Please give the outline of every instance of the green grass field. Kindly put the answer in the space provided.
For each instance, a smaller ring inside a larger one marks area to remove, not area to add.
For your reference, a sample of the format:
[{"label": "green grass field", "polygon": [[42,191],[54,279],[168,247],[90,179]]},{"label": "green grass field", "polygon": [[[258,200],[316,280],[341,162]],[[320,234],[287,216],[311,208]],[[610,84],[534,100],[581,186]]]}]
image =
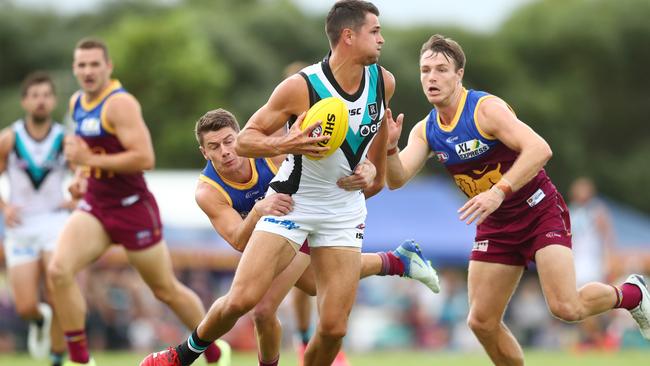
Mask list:
[{"label": "green grass field", "polygon": [[[366,354],[349,354],[350,363],[354,366],[415,366],[426,365],[455,366],[467,366],[490,365],[488,358],[481,354],[473,354],[404,351],[400,352],[374,352]],[[598,353],[583,353],[579,354],[556,352],[544,352],[537,351],[526,353],[526,365],[531,366],[604,366],[627,365],[648,365],[650,361],[650,351],[629,351]],[[98,353],[94,355],[98,366],[112,366],[137,365],[144,355],[129,353]],[[0,365],[7,366],[47,365],[47,363],[33,360],[26,355],[10,355],[2,354],[0,358]],[[238,353],[233,356],[233,366],[254,366],[258,364],[254,353]],[[281,366],[296,366],[296,361],[294,354],[286,350],[281,361]],[[205,364],[202,359],[194,364],[204,366]]]}]

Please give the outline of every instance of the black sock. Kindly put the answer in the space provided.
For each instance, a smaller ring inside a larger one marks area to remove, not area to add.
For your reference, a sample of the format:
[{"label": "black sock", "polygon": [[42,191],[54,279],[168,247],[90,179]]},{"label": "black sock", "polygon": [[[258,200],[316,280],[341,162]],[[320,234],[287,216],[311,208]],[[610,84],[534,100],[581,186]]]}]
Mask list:
[{"label": "black sock", "polygon": [[51,352],[50,355],[51,365],[54,366],[62,366],[64,358],[64,353],[62,352]]},{"label": "black sock", "polygon": [[203,340],[198,337],[196,329],[195,329],[190,336],[187,341],[182,343],[176,347],[176,349],[180,361],[183,366],[192,364],[205,350],[212,342]]},{"label": "black sock", "polygon": [[32,321],[36,324],[38,328],[41,328],[44,324],[44,318],[42,317],[39,319],[33,319]]},{"label": "black sock", "polygon": [[309,342],[311,334],[310,329],[306,329],[308,330],[299,330],[301,341],[304,346],[306,346]]}]

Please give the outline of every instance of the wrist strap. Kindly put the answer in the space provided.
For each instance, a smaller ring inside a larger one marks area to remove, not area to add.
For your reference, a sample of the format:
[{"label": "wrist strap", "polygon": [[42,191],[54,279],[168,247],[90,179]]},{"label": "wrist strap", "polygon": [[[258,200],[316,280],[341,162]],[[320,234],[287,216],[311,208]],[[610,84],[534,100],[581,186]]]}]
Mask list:
[{"label": "wrist strap", "polygon": [[399,147],[396,146],[387,150],[387,156],[390,156],[396,154],[398,151],[399,153]]},{"label": "wrist strap", "polygon": [[502,177],[501,180],[494,185],[494,187],[502,192],[504,196],[504,199],[510,195],[512,194],[512,183],[508,180],[507,179]]}]

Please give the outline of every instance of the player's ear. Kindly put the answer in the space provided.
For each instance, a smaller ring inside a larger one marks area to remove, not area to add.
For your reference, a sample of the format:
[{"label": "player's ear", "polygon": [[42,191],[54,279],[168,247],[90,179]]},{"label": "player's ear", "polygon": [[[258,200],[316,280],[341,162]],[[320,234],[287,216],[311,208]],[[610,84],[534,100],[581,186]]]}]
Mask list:
[{"label": "player's ear", "polygon": [[205,160],[209,160],[209,159],[206,154],[205,149],[201,146],[199,146],[199,149],[201,153],[205,159]]},{"label": "player's ear", "polygon": [[341,32],[341,36],[340,37],[339,42],[345,42],[345,44],[350,45],[352,44],[352,40],[354,32],[352,29],[348,28],[344,28]]}]

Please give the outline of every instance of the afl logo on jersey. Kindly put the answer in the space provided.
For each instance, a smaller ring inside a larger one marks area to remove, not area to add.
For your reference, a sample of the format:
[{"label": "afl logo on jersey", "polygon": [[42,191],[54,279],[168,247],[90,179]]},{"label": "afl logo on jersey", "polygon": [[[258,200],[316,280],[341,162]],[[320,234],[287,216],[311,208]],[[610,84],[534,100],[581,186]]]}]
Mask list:
[{"label": "afl logo on jersey", "polygon": [[81,121],[80,127],[80,131],[82,135],[87,136],[97,136],[101,134],[101,123],[99,119],[93,117],[91,118],[86,118]]},{"label": "afl logo on jersey", "polygon": [[436,158],[438,162],[443,163],[444,163],[449,160],[449,155],[444,151],[435,151],[434,153]]}]

